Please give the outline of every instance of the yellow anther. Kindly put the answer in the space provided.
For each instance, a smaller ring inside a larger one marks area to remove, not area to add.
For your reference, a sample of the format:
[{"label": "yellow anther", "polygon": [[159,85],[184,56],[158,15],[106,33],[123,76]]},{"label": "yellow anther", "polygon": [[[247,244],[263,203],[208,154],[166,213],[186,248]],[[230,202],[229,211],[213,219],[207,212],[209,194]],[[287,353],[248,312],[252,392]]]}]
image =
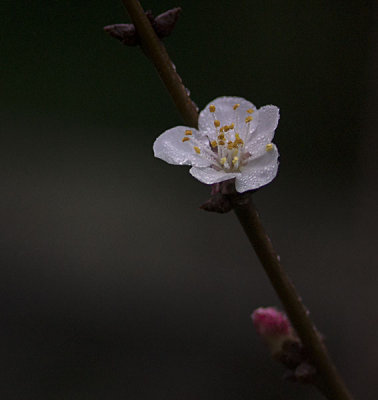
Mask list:
[{"label": "yellow anther", "polygon": [[227,147],[230,151],[233,147],[233,142],[231,141],[229,141],[227,145]]},{"label": "yellow anther", "polygon": [[217,147],[217,143],[214,139],[212,142],[211,140],[211,145],[213,148]]},{"label": "yellow anther", "polygon": [[214,105],[210,105],[209,107],[209,111],[213,113],[214,111],[215,113],[216,107]]},{"label": "yellow anther", "polygon": [[233,107],[234,111],[235,110],[241,105],[239,104],[235,104]]},{"label": "yellow anther", "polygon": [[222,140],[221,140],[217,143],[221,146],[225,145],[225,142]]},{"label": "yellow anther", "polygon": [[239,134],[237,132],[235,135],[235,143],[240,144],[244,144],[244,141],[241,139]]},{"label": "yellow anther", "polygon": [[192,135],[192,130],[186,130],[185,133],[185,135]]},{"label": "yellow anther", "polygon": [[235,156],[232,161],[232,162],[234,165],[238,162],[239,158]]},{"label": "yellow anther", "polygon": [[190,140],[191,139],[187,137],[183,137],[182,142],[185,142]]},{"label": "yellow anther", "polygon": [[246,116],[245,123],[248,123],[253,120],[253,117],[252,116],[248,116],[247,118]]},{"label": "yellow anther", "polygon": [[255,111],[251,108],[247,110],[247,113],[251,114]]},{"label": "yellow anther", "polygon": [[228,132],[229,128],[230,130],[229,126],[226,125],[223,127],[225,132]]},{"label": "yellow anther", "polygon": [[225,164],[227,160],[226,157],[224,157],[220,159],[220,162],[223,166]]},{"label": "yellow anther", "polygon": [[267,147],[265,147],[267,152],[268,152],[272,151],[274,147],[272,143],[270,143],[265,146]]},{"label": "yellow anther", "polygon": [[219,127],[220,125],[220,121],[218,120],[214,120],[214,125],[215,127]]},{"label": "yellow anther", "polygon": [[223,133],[219,135],[218,134],[218,139],[223,140],[225,139],[225,137]]},{"label": "yellow anther", "polygon": [[238,145],[239,143],[236,139],[235,142],[233,144],[233,148],[238,148]]},{"label": "yellow anther", "polygon": [[229,129],[234,129],[234,125],[235,127],[234,123],[233,123],[229,125]]},{"label": "yellow anther", "polygon": [[201,152],[200,148],[198,146],[194,146],[194,150],[195,150],[197,154],[200,154]]}]

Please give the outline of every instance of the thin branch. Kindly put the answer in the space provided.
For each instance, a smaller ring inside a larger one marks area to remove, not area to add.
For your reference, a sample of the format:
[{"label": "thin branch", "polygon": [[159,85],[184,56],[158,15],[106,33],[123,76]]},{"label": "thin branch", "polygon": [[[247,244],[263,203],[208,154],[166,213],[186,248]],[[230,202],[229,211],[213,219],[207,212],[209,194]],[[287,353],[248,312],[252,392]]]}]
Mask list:
[{"label": "thin branch", "polygon": [[238,201],[234,202],[234,210],[243,228],[274,288],[283,305],[290,320],[307,351],[311,360],[316,367],[323,382],[323,392],[328,393],[327,397],[330,399],[345,400],[352,400],[352,398],[331,360],[325,346],[309,316],[309,313],[288,276],[281,266],[278,255],[275,251],[270,239],[266,233],[259,216],[250,196],[248,197],[243,197],[243,201]]},{"label": "thin branch", "polygon": [[134,0],[122,0],[134,24],[140,39],[142,48],[146,54],[154,64],[159,75],[165,85],[185,123],[189,126],[196,128],[198,124],[198,112],[197,108],[190,98],[187,90],[183,84],[179,75],[178,75],[165,47],[156,34],[140,3]]}]

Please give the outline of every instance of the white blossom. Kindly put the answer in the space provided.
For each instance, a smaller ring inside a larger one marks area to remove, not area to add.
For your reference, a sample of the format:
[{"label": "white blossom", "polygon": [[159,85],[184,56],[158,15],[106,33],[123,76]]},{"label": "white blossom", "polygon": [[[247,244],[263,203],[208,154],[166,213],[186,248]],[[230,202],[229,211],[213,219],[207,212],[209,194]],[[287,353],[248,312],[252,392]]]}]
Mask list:
[{"label": "white blossom", "polygon": [[271,143],[279,120],[279,110],[276,106],[268,105],[258,109],[251,103],[243,98],[235,97],[220,97],[209,103],[199,115],[199,130],[184,126],[178,126],[166,131],[157,138],[153,146],[155,156],[171,164],[178,165],[191,165],[190,174],[205,184],[214,184],[234,178],[236,190],[241,193],[249,190],[256,189],[272,181],[277,174],[278,166],[278,151],[275,145]]}]

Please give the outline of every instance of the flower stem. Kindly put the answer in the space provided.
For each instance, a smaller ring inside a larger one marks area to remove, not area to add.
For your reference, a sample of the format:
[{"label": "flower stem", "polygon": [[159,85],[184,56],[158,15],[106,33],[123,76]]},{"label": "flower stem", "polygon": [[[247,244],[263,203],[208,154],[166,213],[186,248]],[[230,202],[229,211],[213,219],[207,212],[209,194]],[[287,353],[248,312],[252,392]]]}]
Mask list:
[{"label": "flower stem", "polygon": [[[232,197],[232,204],[235,212],[245,232],[269,278],[303,344],[309,353],[310,359],[316,367],[321,380],[322,391],[329,400],[352,400],[352,397],[338,373],[329,356],[327,350],[295,288],[280,264],[279,258],[273,247],[271,242],[264,229],[256,209],[252,202],[251,196]],[[198,112],[174,67],[164,46],[155,33],[138,0],[123,0],[138,33],[142,48],[146,54],[154,64],[159,74],[175,103],[185,123],[196,128],[198,124]]]}]

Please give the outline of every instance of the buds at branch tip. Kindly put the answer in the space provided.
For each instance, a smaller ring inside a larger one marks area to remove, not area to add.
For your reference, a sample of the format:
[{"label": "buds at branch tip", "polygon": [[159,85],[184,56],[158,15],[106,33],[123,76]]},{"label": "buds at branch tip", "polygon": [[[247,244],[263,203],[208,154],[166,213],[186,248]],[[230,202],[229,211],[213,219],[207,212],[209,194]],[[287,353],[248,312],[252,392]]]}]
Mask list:
[{"label": "buds at branch tip", "polygon": [[180,7],[178,7],[169,10],[159,15],[155,19],[155,24],[154,28],[159,38],[161,38],[169,36],[173,30],[177,21],[182,10]]},{"label": "buds at branch tip", "polygon": [[[167,11],[161,14],[156,17],[153,16],[152,12],[148,10],[145,13],[149,20],[155,32],[160,39],[169,36],[172,32],[174,28],[179,16],[181,12],[181,8],[177,7]],[[141,43],[140,41],[134,25],[132,24],[112,24],[104,27],[104,31],[111,35],[113,37],[121,41],[124,45],[131,46],[135,46]]]}]

